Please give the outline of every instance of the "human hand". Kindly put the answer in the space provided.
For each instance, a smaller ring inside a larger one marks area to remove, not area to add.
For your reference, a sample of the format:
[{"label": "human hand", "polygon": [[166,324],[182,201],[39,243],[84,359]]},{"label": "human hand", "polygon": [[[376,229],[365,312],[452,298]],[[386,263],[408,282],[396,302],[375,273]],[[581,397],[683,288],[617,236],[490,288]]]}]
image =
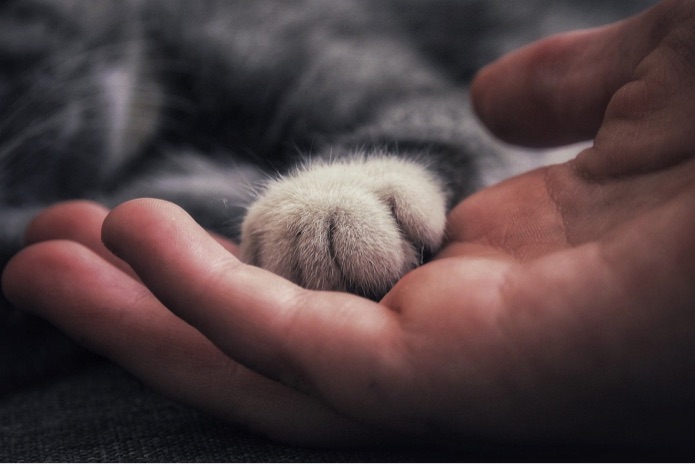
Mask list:
[{"label": "human hand", "polygon": [[689,123],[695,116],[695,5],[669,1],[640,16],[605,28],[550,39],[513,54],[481,72],[472,91],[482,119],[507,140],[542,145],[595,136],[595,144],[569,163],[534,171],[485,190],[462,202],[449,216],[450,243],[434,261],[406,275],[379,304],[345,294],[307,291],[267,272],[243,264],[174,205],[152,200],[133,201],[108,212],[91,204],[73,203],[52,208],[37,218],[27,232],[30,245],[10,262],[3,276],[3,291],[18,306],[42,315],[92,349],[110,357],[153,386],[177,398],[277,439],[304,444],[350,444],[405,436],[454,442],[463,436],[521,440],[674,441],[689,439],[693,428],[693,388],[695,272],[695,137]]}]

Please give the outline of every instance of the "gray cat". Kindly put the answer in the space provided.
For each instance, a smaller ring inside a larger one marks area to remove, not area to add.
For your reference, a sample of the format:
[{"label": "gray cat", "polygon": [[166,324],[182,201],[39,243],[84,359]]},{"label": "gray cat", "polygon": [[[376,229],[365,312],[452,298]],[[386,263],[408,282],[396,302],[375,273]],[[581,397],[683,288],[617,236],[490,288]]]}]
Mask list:
[{"label": "gray cat", "polygon": [[241,241],[243,259],[311,288],[348,291],[379,299],[404,273],[428,259],[443,244],[446,213],[455,203],[482,185],[481,166],[501,150],[474,121],[466,87],[478,67],[514,47],[552,31],[608,21],[654,2],[572,2],[453,0],[19,0],[0,5],[0,241],[3,261],[19,248],[25,223],[41,208],[63,199],[90,198],[112,206],[131,198],[146,196],[164,198],[184,206],[202,225]]}]

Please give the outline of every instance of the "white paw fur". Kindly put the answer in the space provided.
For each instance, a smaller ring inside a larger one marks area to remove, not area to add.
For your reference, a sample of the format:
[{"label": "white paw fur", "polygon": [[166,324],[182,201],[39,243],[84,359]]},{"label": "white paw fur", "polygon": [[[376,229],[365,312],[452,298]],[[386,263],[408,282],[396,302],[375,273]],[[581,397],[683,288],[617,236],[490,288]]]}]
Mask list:
[{"label": "white paw fur", "polygon": [[384,156],[372,156],[330,163],[314,162],[285,177],[270,182],[257,200],[249,208],[242,227],[241,245],[242,255],[247,262],[264,268],[311,289],[347,291],[379,299],[407,272],[422,263],[423,253],[436,251],[443,240],[446,217],[446,196],[439,180],[418,162]]}]

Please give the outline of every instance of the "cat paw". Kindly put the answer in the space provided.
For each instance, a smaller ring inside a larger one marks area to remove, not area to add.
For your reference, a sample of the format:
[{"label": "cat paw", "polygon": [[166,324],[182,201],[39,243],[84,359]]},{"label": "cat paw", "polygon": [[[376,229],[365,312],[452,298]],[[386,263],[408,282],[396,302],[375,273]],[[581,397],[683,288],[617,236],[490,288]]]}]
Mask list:
[{"label": "cat paw", "polygon": [[315,162],[287,176],[270,182],[261,195],[249,208],[242,227],[241,244],[242,257],[246,262],[269,270],[309,289],[346,291],[379,300],[407,271],[421,264],[426,257],[440,247],[444,235],[446,216],[446,196],[441,183],[431,172],[416,161],[380,156],[328,163]]}]

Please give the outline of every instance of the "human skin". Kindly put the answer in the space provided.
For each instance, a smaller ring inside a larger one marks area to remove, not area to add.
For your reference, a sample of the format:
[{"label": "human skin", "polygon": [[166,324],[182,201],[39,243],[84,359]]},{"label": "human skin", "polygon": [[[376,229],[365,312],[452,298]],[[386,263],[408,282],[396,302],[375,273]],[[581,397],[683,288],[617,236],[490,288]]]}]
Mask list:
[{"label": "human skin", "polygon": [[133,200],[110,211],[88,202],[70,202],[48,209],[34,220],[27,232],[28,246],[6,266],[2,282],[5,295],[18,307],[43,316],[84,345],[108,357],[164,393],[273,438],[297,444],[331,446],[404,439],[455,443],[463,437],[524,441],[673,444],[690,440],[694,428],[695,340],[695,130],[695,3],[685,0],[664,2],[641,15],[598,29],[552,37],[511,54],[481,70],[472,86],[472,97],[480,117],[501,139],[540,147],[593,138],[594,144],[569,162],[532,171],[476,193],[458,205],[448,217],[448,243],[435,260],[407,274],[379,304],[344,293],[308,291],[270,273],[241,263],[234,255],[234,245],[207,233],[177,206],[153,199]]}]

